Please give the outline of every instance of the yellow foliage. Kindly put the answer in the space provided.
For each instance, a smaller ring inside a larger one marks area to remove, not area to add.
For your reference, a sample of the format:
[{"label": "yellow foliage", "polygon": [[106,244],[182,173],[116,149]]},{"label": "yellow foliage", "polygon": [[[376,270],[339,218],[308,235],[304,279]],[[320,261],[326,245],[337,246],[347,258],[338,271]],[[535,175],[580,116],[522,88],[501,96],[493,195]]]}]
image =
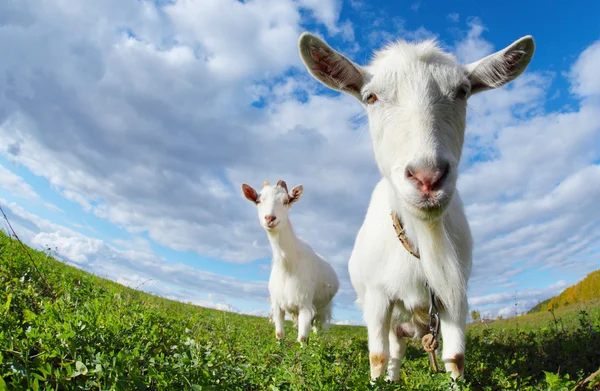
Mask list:
[{"label": "yellow foliage", "polygon": [[600,298],[600,270],[597,270],[587,275],[585,279],[574,285],[564,290],[561,294],[550,299],[549,303],[547,305],[547,309],[557,308],[565,306],[570,304],[589,301],[595,299]]}]

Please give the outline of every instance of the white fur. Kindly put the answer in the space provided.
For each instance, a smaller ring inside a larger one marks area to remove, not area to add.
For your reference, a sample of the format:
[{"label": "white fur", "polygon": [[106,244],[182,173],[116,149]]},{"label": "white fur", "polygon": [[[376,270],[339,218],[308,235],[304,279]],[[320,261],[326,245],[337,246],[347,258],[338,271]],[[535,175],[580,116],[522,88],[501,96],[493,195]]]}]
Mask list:
[{"label": "white fur", "polygon": [[[526,68],[533,55],[534,45],[532,37],[523,37],[505,49],[467,66],[459,65],[455,58],[439,49],[433,40],[414,44],[401,41],[392,44],[377,52],[368,66],[360,67],[313,35],[304,32],[299,41],[299,51],[308,70],[315,78],[331,88],[348,93],[360,100],[367,112],[375,158],[383,178],[375,187],[364,222],[358,233],[349,264],[349,273],[367,324],[372,380],[381,376],[387,363],[388,378],[398,381],[400,364],[406,350],[405,336],[420,337],[426,330],[423,325],[428,321],[429,296],[427,282],[442,303],[440,311],[441,331],[444,342],[442,356],[447,371],[455,378],[463,374],[462,358],[465,351],[465,328],[468,306],[466,293],[472,262],[472,238],[456,186],[457,172],[463,146],[468,96],[476,93],[501,86],[519,76]],[[450,168],[438,187],[429,194],[422,193],[411,175],[415,168],[441,173],[441,166]],[[420,260],[409,254],[396,237],[390,214],[393,210],[401,217],[408,238],[421,255]]]},{"label": "white fur", "polygon": [[[255,191],[259,220],[266,232],[273,252],[272,267],[268,286],[270,295],[271,307],[270,317],[275,325],[276,338],[280,339],[284,338],[284,312],[290,313],[298,328],[298,341],[303,342],[308,339],[311,324],[315,333],[319,327],[326,328],[331,318],[333,299],[339,288],[339,283],[334,269],[303,240],[296,236],[288,217],[289,207],[301,196],[303,186],[297,186],[288,194],[285,184],[273,186],[266,184],[258,195]],[[264,216],[274,216],[275,220],[268,222]],[[252,202],[254,197],[246,195]]]}]

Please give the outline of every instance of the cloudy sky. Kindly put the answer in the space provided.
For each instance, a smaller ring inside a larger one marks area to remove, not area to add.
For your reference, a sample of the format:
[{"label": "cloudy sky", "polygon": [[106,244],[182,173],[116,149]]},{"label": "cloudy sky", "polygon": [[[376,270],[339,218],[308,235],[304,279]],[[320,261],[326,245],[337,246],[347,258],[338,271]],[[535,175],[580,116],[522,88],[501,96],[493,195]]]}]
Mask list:
[{"label": "cloudy sky", "polygon": [[475,241],[474,265],[468,293],[471,307],[493,315],[520,312],[572,284],[600,266],[600,48],[599,2],[590,0],[552,7],[541,1],[519,2],[517,7],[484,2],[327,0],[156,0],[152,1],[4,0],[0,2],[0,203],[20,236],[34,247],[51,248],[66,262],[121,283],[178,300],[247,313],[266,315],[270,250],[253,205],[243,198],[239,187],[243,181],[259,187],[265,179],[304,185],[304,195],[290,213],[296,232],[334,265],[342,283],[333,314],[337,322],[362,322],[345,267],[374,185],[379,179],[361,106],[355,99],[327,90],[308,76],[296,51],[301,31],[314,31],[358,63],[367,62],[373,50],[393,39],[421,39],[435,37],[463,62],[474,61],[506,46],[523,35],[532,34],[538,47],[526,74],[502,89],[477,95],[469,101],[467,137],[459,182]]}]

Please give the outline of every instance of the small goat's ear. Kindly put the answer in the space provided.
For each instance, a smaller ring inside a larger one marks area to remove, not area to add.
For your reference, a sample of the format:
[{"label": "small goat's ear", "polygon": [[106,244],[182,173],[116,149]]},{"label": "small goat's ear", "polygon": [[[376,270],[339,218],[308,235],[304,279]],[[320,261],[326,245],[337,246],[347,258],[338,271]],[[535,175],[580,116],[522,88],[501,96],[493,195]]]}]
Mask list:
[{"label": "small goat's ear", "polygon": [[280,180],[277,182],[277,186],[279,186],[283,188],[287,193],[288,191],[288,190],[286,182],[282,180]]},{"label": "small goat's ear", "polygon": [[254,188],[247,184],[242,184],[242,191],[245,197],[246,198],[256,204],[258,203],[258,194]]},{"label": "small goat's ear", "polygon": [[509,82],[515,79],[522,74],[529,64],[533,56],[535,49],[535,44],[532,36],[524,36],[509,46],[476,62],[466,65],[467,75],[471,82],[471,94],[500,87]]},{"label": "small goat's ear", "polygon": [[312,76],[328,87],[333,89],[351,94],[362,101],[361,91],[365,81],[365,73],[363,69],[333,49],[323,41],[314,35],[306,32],[300,36],[298,44],[301,58],[306,67]]},{"label": "small goat's ear", "polygon": [[289,192],[289,203],[290,205],[297,201],[301,196],[303,192],[303,186],[301,185],[299,185],[295,187]]}]

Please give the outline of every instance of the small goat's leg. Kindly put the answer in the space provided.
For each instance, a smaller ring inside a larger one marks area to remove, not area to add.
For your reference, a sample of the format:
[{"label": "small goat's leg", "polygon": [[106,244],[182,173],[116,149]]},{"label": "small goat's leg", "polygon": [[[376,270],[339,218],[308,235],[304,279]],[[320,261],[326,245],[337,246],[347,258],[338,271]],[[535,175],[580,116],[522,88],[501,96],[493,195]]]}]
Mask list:
[{"label": "small goat's leg", "polygon": [[368,339],[371,379],[374,380],[378,378],[382,375],[387,363],[389,356],[389,335],[391,312],[391,308],[388,297],[381,292],[374,290],[367,290],[364,302],[364,318],[367,325],[368,333]]},{"label": "small goat's leg", "polygon": [[453,379],[463,376],[465,363],[464,360],[466,332],[466,323],[467,303],[465,298],[459,314],[450,314],[445,310],[440,311],[441,332],[443,341],[443,346],[442,359],[445,366],[446,372],[450,372]]},{"label": "small goat's leg", "polygon": [[298,341],[302,343],[306,341],[309,335],[314,314],[314,311],[310,308],[306,307],[302,307],[299,311],[298,324]]},{"label": "small goat's leg", "polygon": [[285,311],[280,308],[275,304],[273,304],[271,309],[272,313],[273,321],[275,325],[275,333],[276,339],[280,340],[285,337],[284,324]]}]

